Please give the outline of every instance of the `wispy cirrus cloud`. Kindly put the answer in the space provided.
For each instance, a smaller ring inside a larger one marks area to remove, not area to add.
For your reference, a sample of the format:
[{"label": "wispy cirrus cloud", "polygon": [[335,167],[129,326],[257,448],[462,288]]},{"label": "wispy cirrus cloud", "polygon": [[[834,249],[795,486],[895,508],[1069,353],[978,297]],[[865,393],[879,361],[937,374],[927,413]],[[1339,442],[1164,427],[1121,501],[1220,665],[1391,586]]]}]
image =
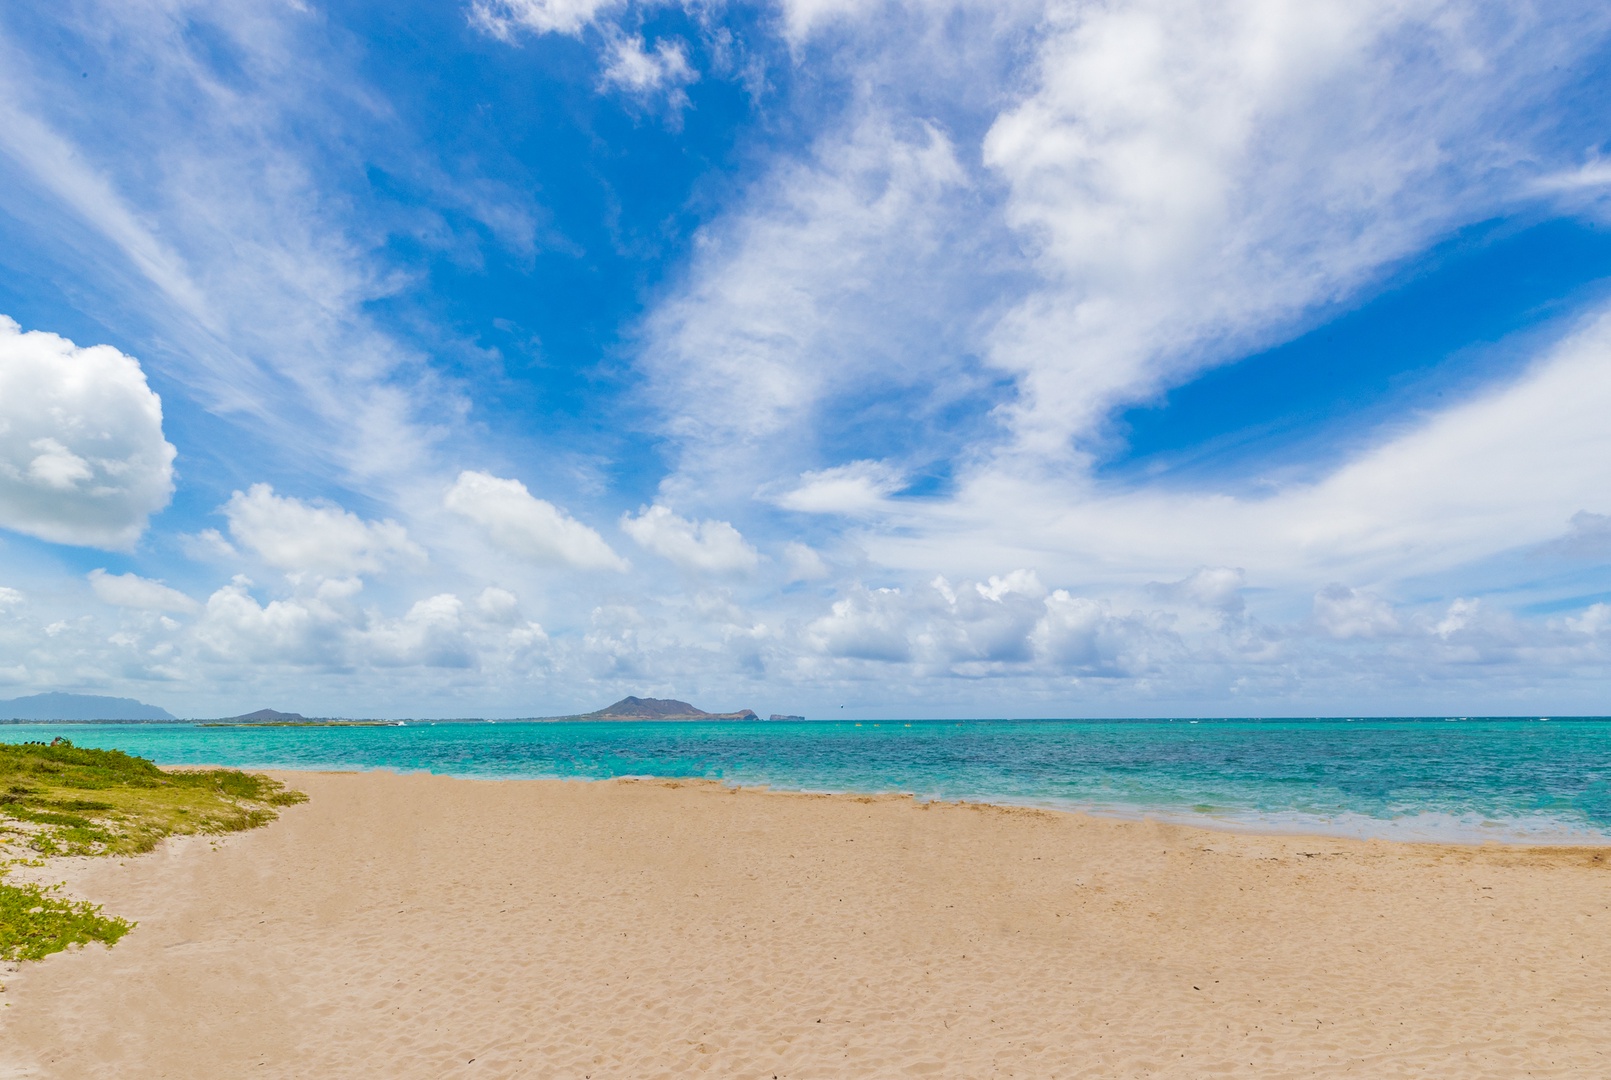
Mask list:
[{"label": "wispy cirrus cloud", "polygon": [[[100,277],[102,317],[131,337],[148,341],[147,362],[182,382],[201,404],[243,426],[299,467],[378,491],[419,469],[461,405],[418,348],[381,328],[366,306],[396,291],[402,280],[374,254],[378,238],[346,217],[350,200],[332,184],[332,170],[363,168],[348,149],[332,152],[360,119],[385,124],[384,109],[344,67],[342,56],[303,9],[178,3],[171,5],[92,5],[72,27],[97,78],[68,80],[64,72],[38,64],[14,41],[0,39],[7,60],[0,93],[0,153],[9,159],[13,181],[34,198],[41,226],[84,237],[84,259],[108,259],[123,270]],[[485,213],[517,244],[530,235],[494,206]]]}]

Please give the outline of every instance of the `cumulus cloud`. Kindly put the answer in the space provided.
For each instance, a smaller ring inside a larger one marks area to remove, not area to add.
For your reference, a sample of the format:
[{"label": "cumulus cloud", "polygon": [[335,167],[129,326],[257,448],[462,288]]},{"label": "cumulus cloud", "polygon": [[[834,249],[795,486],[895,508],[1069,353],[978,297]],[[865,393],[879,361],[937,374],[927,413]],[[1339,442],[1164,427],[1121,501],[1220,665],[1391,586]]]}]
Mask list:
[{"label": "cumulus cloud", "polygon": [[1132,673],[1145,665],[1143,655],[1135,648],[1132,639],[1143,635],[1147,628],[1141,619],[1116,617],[1107,601],[1073,595],[1059,588],[1044,601],[1045,613],[1031,632],[1035,650],[1058,669],[1088,675],[1118,675]]},{"label": "cumulus cloud", "polygon": [[150,388],[138,361],[107,345],[81,348],[61,336],[37,331],[24,333],[14,320],[0,315],[0,526],[57,543],[127,549],[143,533],[150,515],[166,506],[173,491],[172,466],[177,451],[163,437],[161,400]]},{"label": "cumulus cloud", "polygon": [[339,669],[349,663],[350,620],[337,609],[342,597],[313,596],[276,599],[263,604],[250,594],[251,581],[238,576],[232,583],[214,592],[208,599],[196,630],[197,642],[206,656],[234,663],[279,663]]},{"label": "cumulus cloud", "polygon": [[1029,635],[1044,609],[1042,601],[1046,591],[1034,571],[1021,569],[956,589],[941,575],[930,584],[944,601],[945,607],[927,610],[915,638],[919,656],[939,665],[1021,663],[1031,659],[1033,651]]},{"label": "cumulus cloud", "polygon": [[819,580],[831,576],[832,571],[820,554],[810,546],[802,543],[791,541],[784,546],[784,553],[790,581],[808,581]]},{"label": "cumulus cloud", "polygon": [[625,571],[629,566],[596,531],[572,518],[551,503],[532,495],[522,482],[468,470],[461,473],[444,498],[445,507],[479,525],[493,545],[515,557],[536,562],[566,565],[580,569]]},{"label": "cumulus cloud", "polygon": [[251,594],[252,582],[240,576],[210,596],[195,629],[195,640],[205,658],[235,663],[272,664],[328,670],[407,667],[440,668],[475,667],[478,652],[465,624],[463,600],[451,593],[438,594],[415,602],[403,615],[393,618],[362,608],[355,602],[362,584],[352,579],[322,580],[316,588],[263,603]]},{"label": "cumulus cloud", "polygon": [[898,662],[911,660],[913,653],[909,627],[910,619],[909,606],[900,590],[889,588],[868,589],[858,584],[850,594],[834,602],[829,613],[815,620],[808,629],[807,639],[815,648],[830,656],[877,661]]},{"label": "cumulus cloud", "polygon": [[622,0],[474,0],[470,8],[471,23],[502,40],[511,41],[521,32],[577,35],[603,11],[619,5]]},{"label": "cumulus cloud", "polygon": [[1120,677],[1146,670],[1161,645],[1178,646],[1178,639],[1164,627],[1165,618],[1154,613],[1116,613],[1110,601],[1076,596],[1061,588],[1048,592],[1034,572],[1021,569],[980,582],[953,583],[940,575],[925,589],[852,587],[806,627],[803,640],[818,653],[842,659],[914,664],[930,672],[970,676],[1051,674]]},{"label": "cumulus cloud", "polygon": [[519,620],[519,601],[516,595],[508,590],[493,586],[488,586],[477,596],[476,609],[481,616],[489,621],[501,624],[511,624]]},{"label": "cumulus cloud", "polygon": [[886,463],[872,460],[862,460],[827,469],[806,472],[801,475],[798,485],[777,498],[776,503],[784,508],[803,512],[853,515],[878,510],[889,496],[904,486],[904,478],[900,472]]},{"label": "cumulus cloud", "polygon": [[88,579],[96,596],[105,603],[120,607],[157,612],[172,611],[189,613],[199,609],[200,605],[191,597],[160,582],[129,573],[114,576],[102,568],[90,572]]},{"label": "cumulus cloud", "polygon": [[463,602],[454,594],[440,594],[417,602],[400,619],[378,623],[369,629],[364,642],[368,662],[381,666],[420,666],[440,668],[467,668],[475,665],[475,650],[463,627]]},{"label": "cumulus cloud", "polygon": [[753,570],[759,562],[758,553],[729,522],[714,520],[694,521],[680,517],[663,504],[642,508],[637,516],[623,515],[620,527],[642,547],[660,555],[686,570],[717,573],[732,573]]},{"label": "cumulus cloud", "polygon": [[1368,638],[1396,632],[1399,628],[1399,621],[1390,604],[1380,597],[1335,583],[1316,593],[1313,605],[1314,620],[1319,627],[1334,638]]},{"label": "cumulus cloud", "polygon": [[1035,571],[1026,569],[1017,569],[1005,575],[992,575],[987,582],[974,584],[975,591],[986,600],[999,603],[1006,597],[1015,595],[1038,599],[1047,593]]},{"label": "cumulus cloud", "polygon": [[344,576],[375,572],[397,562],[419,563],[425,560],[425,551],[409,539],[405,528],[393,520],[368,521],[324,499],[309,501],[276,495],[269,484],[255,484],[246,492],[236,491],[223,508],[233,539],[271,566],[292,573]]}]

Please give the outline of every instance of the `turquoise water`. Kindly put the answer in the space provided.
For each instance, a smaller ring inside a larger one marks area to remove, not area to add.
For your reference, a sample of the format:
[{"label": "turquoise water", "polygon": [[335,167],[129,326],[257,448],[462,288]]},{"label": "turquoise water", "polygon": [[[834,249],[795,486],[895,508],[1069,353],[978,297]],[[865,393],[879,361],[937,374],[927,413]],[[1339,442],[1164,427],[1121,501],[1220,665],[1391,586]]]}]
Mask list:
[{"label": "turquoise water", "polygon": [[254,768],[415,770],[477,778],[707,777],[735,784],[815,791],[908,792],[923,798],[993,801],[1246,828],[1419,839],[1533,841],[1611,841],[1611,720],[1433,720],[920,721],[684,724],[623,723],[414,722],[404,726],[333,728],[208,728],[185,724],[0,724],[0,740],[21,741],[66,736],[79,745],[122,749],[167,764],[219,764]]}]

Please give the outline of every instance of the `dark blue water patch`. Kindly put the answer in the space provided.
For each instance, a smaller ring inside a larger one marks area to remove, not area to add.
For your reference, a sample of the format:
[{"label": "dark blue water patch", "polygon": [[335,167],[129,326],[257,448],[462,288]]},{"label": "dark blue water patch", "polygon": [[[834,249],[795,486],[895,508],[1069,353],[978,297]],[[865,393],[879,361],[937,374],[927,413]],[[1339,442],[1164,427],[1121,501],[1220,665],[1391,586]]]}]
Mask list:
[{"label": "dark blue water patch", "polygon": [[185,724],[98,725],[38,724],[0,727],[0,740],[21,741],[64,735],[81,745],[123,749],[167,764],[299,769],[389,769],[481,778],[699,777],[792,790],[911,793],[923,798],[1006,802],[1277,829],[1434,839],[1611,840],[1611,720],[1400,720],[1034,721],[922,721],[674,724],[646,723],[417,722],[395,727],[211,728]]},{"label": "dark blue water patch", "polygon": [[1289,470],[1295,457],[1312,470],[1325,470],[1374,437],[1379,426],[1416,410],[1442,408],[1487,382],[1516,371],[1534,355],[1530,348],[1499,348],[1494,344],[1572,311],[1603,292],[1611,271],[1611,229],[1572,218],[1537,223],[1489,222],[1471,227],[1399,272],[1374,298],[1293,340],[1207,372],[1158,401],[1127,410],[1114,420],[1120,449],[1098,470],[1104,479],[1237,477]]}]

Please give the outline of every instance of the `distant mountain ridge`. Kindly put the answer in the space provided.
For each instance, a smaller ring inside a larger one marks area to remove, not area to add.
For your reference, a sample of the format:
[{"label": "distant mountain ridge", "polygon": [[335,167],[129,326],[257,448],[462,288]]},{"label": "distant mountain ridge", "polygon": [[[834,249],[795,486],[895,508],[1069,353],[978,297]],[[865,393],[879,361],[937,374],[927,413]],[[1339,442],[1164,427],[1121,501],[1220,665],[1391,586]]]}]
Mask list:
[{"label": "distant mountain ridge", "polygon": [[738,720],[757,719],[756,713],[749,709],[728,713],[708,713],[686,702],[673,699],[642,698],[629,696],[609,706],[591,713],[578,715],[572,719],[605,721],[634,720],[685,721],[698,720]]},{"label": "distant mountain ridge", "polygon": [[55,692],[49,692],[0,701],[0,720],[75,721],[125,720],[172,721],[178,719],[164,709],[127,698]]}]

